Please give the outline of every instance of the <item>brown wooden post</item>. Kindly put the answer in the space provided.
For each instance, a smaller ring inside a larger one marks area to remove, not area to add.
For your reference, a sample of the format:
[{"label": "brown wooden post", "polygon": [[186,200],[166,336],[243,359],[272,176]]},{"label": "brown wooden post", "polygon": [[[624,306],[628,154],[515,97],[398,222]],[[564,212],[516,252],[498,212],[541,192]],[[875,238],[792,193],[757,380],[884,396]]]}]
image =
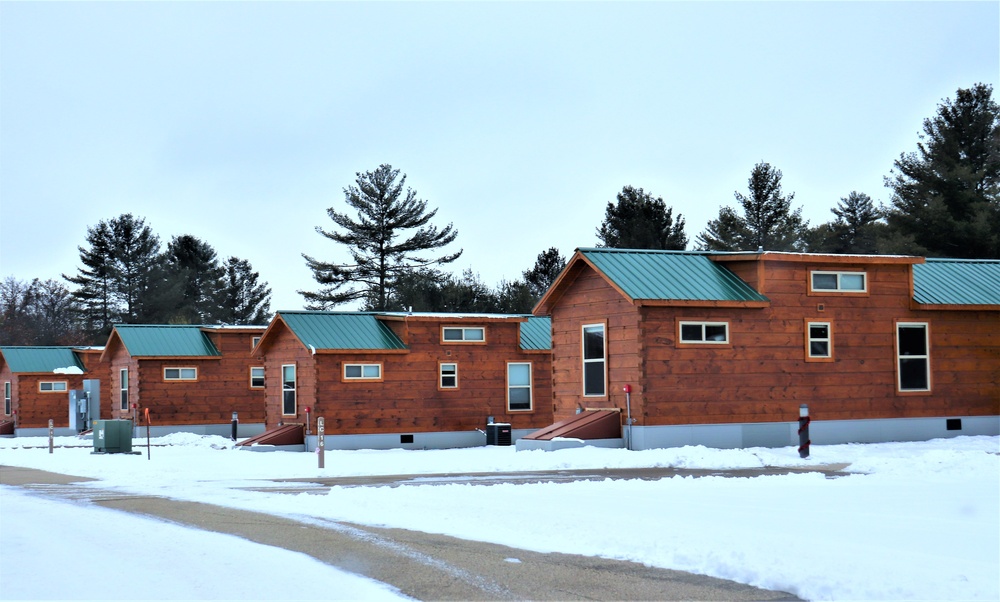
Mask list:
[{"label": "brown wooden post", "polygon": [[317,417],[317,443],[318,465],[321,469],[325,467],[325,453],[324,430],[325,432],[324,423],[324,417]]}]

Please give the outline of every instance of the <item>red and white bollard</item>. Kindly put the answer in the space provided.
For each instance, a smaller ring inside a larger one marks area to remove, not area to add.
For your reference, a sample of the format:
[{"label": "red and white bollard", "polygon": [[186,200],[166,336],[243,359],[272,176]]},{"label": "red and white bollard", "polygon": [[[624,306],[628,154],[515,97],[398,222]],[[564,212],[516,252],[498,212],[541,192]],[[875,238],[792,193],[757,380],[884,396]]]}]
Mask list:
[{"label": "red and white bollard", "polygon": [[798,431],[799,437],[799,452],[800,458],[808,458],[810,454],[810,446],[811,442],[809,436],[809,425],[811,421],[807,404],[801,404],[800,408],[799,427]]}]

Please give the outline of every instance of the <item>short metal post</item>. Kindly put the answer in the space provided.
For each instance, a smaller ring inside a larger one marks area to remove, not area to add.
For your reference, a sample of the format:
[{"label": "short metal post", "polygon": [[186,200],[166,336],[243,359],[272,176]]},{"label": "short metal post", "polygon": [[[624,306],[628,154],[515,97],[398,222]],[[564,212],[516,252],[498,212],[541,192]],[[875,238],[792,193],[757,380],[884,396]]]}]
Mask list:
[{"label": "short metal post", "polygon": [[799,437],[799,452],[800,458],[808,458],[810,454],[810,446],[811,442],[809,436],[809,425],[811,421],[809,414],[808,405],[802,404],[800,408],[799,427],[798,431]]},{"label": "short metal post", "polygon": [[325,467],[325,461],[324,420],[323,416],[322,417],[317,418],[317,443],[318,465],[321,469]]},{"label": "short metal post", "polygon": [[52,419],[48,419],[48,437],[49,453],[52,454],[54,449],[54,423]]},{"label": "short metal post", "polygon": [[311,435],[311,420],[310,416],[311,412],[311,408],[308,406],[305,407],[306,423],[306,436]]},{"label": "short metal post", "polygon": [[238,426],[238,412],[232,412],[231,433],[231,440],[235,442],[237,440]]}]

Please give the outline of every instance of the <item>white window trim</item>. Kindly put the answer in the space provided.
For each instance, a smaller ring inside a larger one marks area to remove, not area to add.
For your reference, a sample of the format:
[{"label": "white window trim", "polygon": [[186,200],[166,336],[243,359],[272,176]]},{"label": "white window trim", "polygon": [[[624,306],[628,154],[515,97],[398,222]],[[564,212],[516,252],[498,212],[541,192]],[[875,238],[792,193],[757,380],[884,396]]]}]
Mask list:
[{"label": "white window trim", "polygon": [[4,415],[12,415],[12,385],[11,381],[4,381]]},{"label": "white window trim", "polygon": [[[863,294],[868,292],[868,281],[867,272],[863,271],[843,271],[821,270],[811,270],[809,280],[809,288],[810,292],[826,294],[831,293]],[[815,288],[814,275],[836,275],[836,287],[832,289],[820,288]],[[842,276],[846,275],[855,276],[861,276],[863,280],[864,285],[862,289],[844,289],[841,284]]]},{"label": "white window trim", "polygon": [[[808,360],[815,361],[831,361],[833,358],[833,333],[832,322],[828,321],[806,321],[806,356]],[[812,343],[815,342],[825,342],[827,345],[827,355],[815,355],[812,351]],[[827,338],[812,337],[811,330],[813,326],[826,326],[827,330]]]},{"label": "white window trim", "polygon": [[[608,391],[608,350],[607,327],[606,323],[597,323],[593,324],[586,324],[581,327],[581,357],[582,363],[581,384],[584,397],[593,398],[602,398],[607,397]],[[587,394],[586,369],[587,363],[596,363],[601,361],[603,370],[603,376],[602,391],[600,394],[592,393]],[[590,328],[601,328],[603,346],[602,357],[586,359],[586,331]]]},{"label": "white window trim", "polygon": [[[377,363],[370,362],[366,363],[343,363],[342,374],[344,381],[381,381],[383,378],[383,367],[382,363]],[[361,368],[361,376],[348,376],[347,371],[349,367],[357,367]],[[373,377],[364,375],[365,369],[372,367],[378,367],[378,376]]]},{"label": "white window trim", "polygon": [[[38,390],[42,393],[63,393],[68,391],[68,381],[38,381]],[[50,385],[47,389],[43,389],[43,385]],[[57,387],[58,384],[61,388]]]},{"label": "white window trim", "polygon": [[[261,389],[265,388],[266,382],[266,372],[264,366],[250,366],[249,369],[249,378],[250,376],[249,384],[251,389]],[[255,369],[261,371],[261,376],[260,376],[262,383],[261,385],[254,385],[254,373]]]},{"label": "white window trim", "polygon": [[[511,361],[507,363],[507,412],[530,412],[534,411],[534,402],[533,387],[534,383],[533,376],[533,369],[532,362],[527,362]],[[514,365],[528,365],[528,385],[511,385],[510,380],[510,368]],[[528,408],[521,408],[515,409],[511,407],[510,393],[512,388],[523,389],[528,389]]]},{"label": "white window trim", "polygon": [[[486,341],[485,326],[467,327],[469,326],[443,326],[441,332],[441,339],[442,343],[453,344],[457,343],[484,344]],[[450,330],[457,330],[461,331],[462,339],[446,339],[445,332]],[[479,331],[482,337],[478,339],[469,339],[467,336],[467,331]]]},{"label": "white window trim", "polygon": [[[730,336],[729,323],[724,321],[678,320],[678,340],[681,345],[730,345]],[[712,340],[707,340],[706,329],[709,326],[723,326],[725,331],[725,339],[720,341]],[[684,326],[699,326],[701,333],[701,339],[693,340],[683,338]]]},{"label": "white window trim", "polygon": [[[189,366],[165,366],[163,369],[163,380],[168,381],[198,381],[198,371],[197,367]],[[167,375],[168,370],[176,370],[178,375],[175,377],[171,377]],[[194,370],[193,376],[184,377],[184,372]]]},{"label": "white window trim", "polygon": [[[281,411],[283,416],[292,416],[297,415],[297,364],[283,364],[281,368],[280,376],[281,392],[280,402],[281,406]],[[293,403],[294,407],[291,413],[285,412],[285,394],[290,390],[293,394]],[[292,387],[286,390],[285,369],[291,367],[293,374]]]},{"label": "white window trim", "polygon": [[[902,393],[925,393],[931,391],[932,387],[932,376],[930,362],[930,330],[928,322],[897,322],[895,326],[895,344],[897,392]],[[921,359],[925,361],[927,386],[924,388],[910,388],[904,389],[902,386],[902,359]],[[899,341],[900,329],[906,327],[919,327],[923,329],[925,338],[924,345],[926,353],[922,355],[900,355],[900,341]]]},{"label": "white window trim", "polygon": [[[459,388],[458,370],[458,366],[457,362],[439,362],[439,373],[438,388],[444,390],[451,390]],[[454,378],[454,385],[445,385],[444,382],[445,377]],[[445,375],[444,368],[445,366],[453,366],[455,370],[451,373]]]},{"label": "white window trim", "polygon": [[251,349],[255,348],[261,339],[262,337],[261,335],[251,336]]},{"label": "white window trim", "polygon": [[129,386],[130,386],[128,368],[123,368],[119,370],[119,407],[120,411],[128,411]]}]

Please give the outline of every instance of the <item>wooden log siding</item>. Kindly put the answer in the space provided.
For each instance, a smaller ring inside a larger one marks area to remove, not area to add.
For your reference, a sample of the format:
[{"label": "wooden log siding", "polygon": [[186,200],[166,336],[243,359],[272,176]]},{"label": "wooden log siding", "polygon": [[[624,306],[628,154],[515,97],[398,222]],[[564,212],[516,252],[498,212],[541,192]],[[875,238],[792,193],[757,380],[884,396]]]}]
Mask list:
[{"label": "wooden log siding", "polygon": [[[762,261],[730,260],[726,265],[771,300],[768,308],[665,307],[636,307],[592,270],[578,270],[553,308],[553,385],[557,421],[574,412],[577,404],[584,407],[623,406],[619,391],[623,382],[633,382],[632,412],[639,425],[788,422],[796,421],[800,404],[806,403],[817,420],[983,415],[1000,414],[1000,347],[996,312],[911,310],[910,263],[900,260],[868,264],[839,261],[832,265],[801,260],[783,261],[772,258]],[[927,322],[930,336],[931,391],[897,393],[896,322]],[[609,400],[602,402],[581,396],[580,327],[608,320]],[[811,270],[864,271],[867,276],[867,294],[808,294]],[[729,324],[730,345],[677,345],[678,321],[723,321]],[[810,321],[831,323],[833,362],[805,361],[806,324]]]},{"label": "wooden log siding", "polygon": [[[251,337],[260,333],[235,330],[208,333],[222,356],[207,358],[193,358],[185,357],[155,358],[131,357],[123,346],[118,346],[110,358],[110,388],[102,387],[102,406],[110,402],[111,417],[132,419],[132,403],[139,407],[139,423],[143,424],[144,410],[148,408],[152,426],[229,424],[233,413],[237,411],[241,423],[262,423],[265,419],[265,391],[249,388],[249,366],[262,364],[250,356]],[[193,367],[197,369],[197,380],[169,381],[164,379],[165,367]],[[121,368],[129,368],[129,410],[120,410]]]},{"label": "wooden log siding", "polygon": [[[625,409],[624,384],[633,384],[632,407],[634,417],[642,402],[640,362],[643,352],[637,309],[624,297],[593,271],[588,269],[571,276],[568,290],[553,309],[552,370],[553,408],[555,421],[565,420],[574,416],[578,408],[616,408]],[[583,396],[582,355],[582,327],[587,324],[606,323],[607,396],[603,397]]]},{"label": "wooden log siding", "polygon": [[[447,317],[408,318],[385,321],[408,346],[408,351],[398,352],[318,350],[314,356],[285,328],[273,332],[266,353],[268,428],[276,426],[279,417],[286,423],[305,421],[304,407],[311,406],[313,428],[317,417],[324,416],[326,433],[330,435],[464,431],[484,428],[488,416],[511,423],[514,429],[542,428],[552,422],[549,354],[521,352],[517,321],[488,319],[483,322],[449,321]],[[507,362],[532,362],[534,412],[507,412]],[[295,362],[298,367],[298,416],[280,416],[280,366]],[[486,344],[441,343],[441,327],[453,325],[486,327]],[[382,380],[344,381],[342,366],[346,364],[382,364]],[[439,363],[458,363],[458,388],[439,389]]]}]

